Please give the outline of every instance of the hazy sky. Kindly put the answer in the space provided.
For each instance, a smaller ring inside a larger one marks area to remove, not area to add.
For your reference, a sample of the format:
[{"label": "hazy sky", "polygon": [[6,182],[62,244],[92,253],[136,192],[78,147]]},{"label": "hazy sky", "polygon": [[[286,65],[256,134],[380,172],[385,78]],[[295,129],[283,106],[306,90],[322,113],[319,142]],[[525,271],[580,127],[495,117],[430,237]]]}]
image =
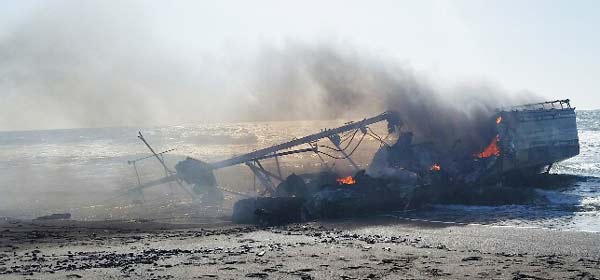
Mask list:
[{"label": "hazy sky", "polygon": [[[85,25],[97,25],[100,31],[105,25],[108,30],[125,28],[126,36],[106,37],[106,45],[117,44],[121,47],[153,51],[160,49],[166,52],[200,59],[207,55],[226,60],[232,55],[238,58],[263,48],[282,46],[290,41],[306,43],[327,43],[340,47],[347,46],[385,59],[394,60],[426,75],[441,87],[451,87],[474,79],[485,81],[505,90],[514,92],[526,90],[551,99],[571,98],[575,106],[582,109],[600,109],[600,35],[600,1],[439,1],[190,1],[57,1],[8,0],[0,2],[0,53],[0,60],[16,61],[10,56],[23,54],[2,46],[3,42],[22,42],[28,38],[15,40],[15,33],[32,24],[41,13],[47,18],[53,15],[81,30],[87,30]],[[0,103],[14,102],[23,87],[7,87],[14,82],[14,70],[2,70],[0,61],[0,88],[10,92],[11,98],[0,92]],[[89,20],[89,14],[61,13],[60,9],[85,9],[86,5],[103,15],[103,21]],[[146,50],[143,42],[136,42],[139,34],[153,38],[147,42],[154,47]],[[0,122],[0,129],[18,129],[22,125],[11,125],[6,119]],[[82,124],[62,124],[46,123],[38,127],[75,126]],[[47,44],[54,39],[41,33],[33,33]],[[36,128],[35,123],[23,121],[23,128]],[[112,28],[113,21],[120,23]],[[60,48],[70,48],[68,43]]]}]

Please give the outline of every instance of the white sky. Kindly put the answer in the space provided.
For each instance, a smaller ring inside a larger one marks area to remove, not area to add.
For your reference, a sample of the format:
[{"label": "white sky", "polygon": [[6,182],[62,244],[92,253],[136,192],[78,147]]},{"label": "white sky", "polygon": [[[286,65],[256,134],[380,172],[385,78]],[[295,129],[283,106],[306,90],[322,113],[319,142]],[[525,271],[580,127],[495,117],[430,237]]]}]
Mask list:
[{"label": "white sky", "polygon": [[186,45],[191,48],[225,49],[243,46],[250,48],[292,40],[318,41],[333,40],[341,44],[347,44],[403,61],[448,83],[457,83],[474,78],[483,79],[513,91],[525,89],[550,98],[571,98],[578,108],[600,108],[600,32],[600,1],[448,1],[434,0],[430,1],[201,1],[165,7],[161,4],[155,4],[155,10],[161,10],[160,17],[174,20],[159,21],[166,38],[174,29],[183,34],[172,35],[172,44]]}]

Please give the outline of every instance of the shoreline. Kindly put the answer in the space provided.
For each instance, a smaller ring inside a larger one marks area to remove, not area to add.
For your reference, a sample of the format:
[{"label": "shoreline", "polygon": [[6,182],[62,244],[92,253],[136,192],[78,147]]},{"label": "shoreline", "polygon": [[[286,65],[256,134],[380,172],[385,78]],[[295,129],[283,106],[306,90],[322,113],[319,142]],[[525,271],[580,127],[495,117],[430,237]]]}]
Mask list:
[{"label": "shoreline", "polygon": [[414,222],[400,221],[384,217],[364,217],[356,219],[337,220],[264,228],[211,221],[201,224],[195,221],[185,224],[142,222],[15,221],[0,221],[0,279],[21,279],[25,276],[34,279],[97,278],[110,279],[256,279],[363,279],[432,278],[455,279],[472,278],[553,279],[557,278],[596,279],[600,278],[600,233],[575,232],[511,227],[484,227],[472,225],[454,225],[431,222]]}]

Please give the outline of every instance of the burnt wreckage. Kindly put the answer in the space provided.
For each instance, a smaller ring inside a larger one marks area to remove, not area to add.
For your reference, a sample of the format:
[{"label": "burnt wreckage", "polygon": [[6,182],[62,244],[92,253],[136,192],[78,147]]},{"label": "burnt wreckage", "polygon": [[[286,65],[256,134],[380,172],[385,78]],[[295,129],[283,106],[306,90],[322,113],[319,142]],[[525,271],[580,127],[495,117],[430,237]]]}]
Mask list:
[{"label": "burnt wreckage", "polygon": [[[402,121],[396,112],[386,112],[380,115],[314,134],[218,162],[208,163],[189,157],[175,165],[175,171],[169,169],[162,158],[163,154],[172,150],[156,154],[140,133],[139,137],[165,169],[166,177],[142,184],[137,177],[139,185],[127,191],[141,193],[142,189],[174,181],[195,198],[207,203],[217,203],[223,200],[222,192],[229,192],[248,197],[240,200],[233,206],[233,222],[247,223],[276,224],[318,218],[325,218],[373,211],[417,208],[428,203],[434,203],[441,195],[452,202],[452,197],[459,197],[462,202],[474,195],[479,201],[489,199],[491,203],[500,203],[507,190],[497,189],[498,185],[548,171],[552,164],[580,154],[575,111],[568,99],[517,106],[498,110],[490,119],[491,138],[488,145],[477,151],[466,156],[462,153],[439,151],[429,143],[413,143],[413,133],[408,131],[401,131]],[[291,175],[285,178],[281,175],[278,158],[287,155],[307,152],[348,160],[356,170],[353,176],[342,177],[329,170],[315,174]],[[246,164],[265,188],[259,197],[219,187],[212,170],[239,164]],[[378,140],[382,143],[367,170],[360,170],[351,157],[366,135]],[[389,133],[397,133],[397,140],[391,146],[367,126],[382,121],[387,121]],[[274,157],[277,167],[276,173],[266,170],[260,162]],[[334,147],[318,145],[318,140],[328,139]],[[328,147],[328,152],[321,151],[318,147]],[[147,157],[129,162],[137,170],[134,163]],[[352,144],[356,136],[360,139],[357,144]]]}]

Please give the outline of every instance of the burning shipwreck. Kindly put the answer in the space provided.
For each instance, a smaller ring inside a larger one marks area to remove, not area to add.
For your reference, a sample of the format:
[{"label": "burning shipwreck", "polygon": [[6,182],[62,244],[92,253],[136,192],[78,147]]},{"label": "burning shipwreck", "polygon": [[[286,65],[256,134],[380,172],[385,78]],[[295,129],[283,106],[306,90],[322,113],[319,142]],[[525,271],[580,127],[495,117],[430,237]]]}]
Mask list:
[{"label": "burning shipwreck", "polygon": [[[495,199],[507,192],[496,188],[501,185],[546,171],[555,163],[577,155],[579,150],[575,110],[566,99],[518,106],[498,110],[490,119],[487,131],[490,136],[486,146],[464,148],[459,153],[460,138],[451,149],[441,151],[431,143],[413,143],[414,133],[403,130],[403,122],[397,113],[389,112],[331,129],[218,162],[207,163],[190,157],[176,164],[175,170],[169,169],[162,158],[162,153],[156,153],[140,133],[140,137],[164,168],[167,176],[162,179],[138,185],[130,192],[140,192],[146,188],[170,182],[176,182],[198,200],[213,203],[223,200],[223,192],[230,192],[249,197],[240,200],[234,205],[232,221],[240,223],[274,224],[384,210],[413,209],[436,201],[440,196],[485,199]],[[290,175],[283,179],[277,158],[296,153],[314,153],[348,161],[356,169],[353,176],[341,176],[328,169],[316,174]],[[263,191],[256,197],[220,187],[212,170],[245,163],[263,186]],[[351,158],[366,135],[380,141],[381,146],[366,170],[361,170]],[[387,120],[388,132],[397,134],[395,142],[390,144],[370,129],[369,125]],[[270,172],[260,163],[267,159],[276,159],[277,171]],[[326,140],[334,146],[320,145],[321,140]],[[137,160],[129,162],[135,167]]]}]

